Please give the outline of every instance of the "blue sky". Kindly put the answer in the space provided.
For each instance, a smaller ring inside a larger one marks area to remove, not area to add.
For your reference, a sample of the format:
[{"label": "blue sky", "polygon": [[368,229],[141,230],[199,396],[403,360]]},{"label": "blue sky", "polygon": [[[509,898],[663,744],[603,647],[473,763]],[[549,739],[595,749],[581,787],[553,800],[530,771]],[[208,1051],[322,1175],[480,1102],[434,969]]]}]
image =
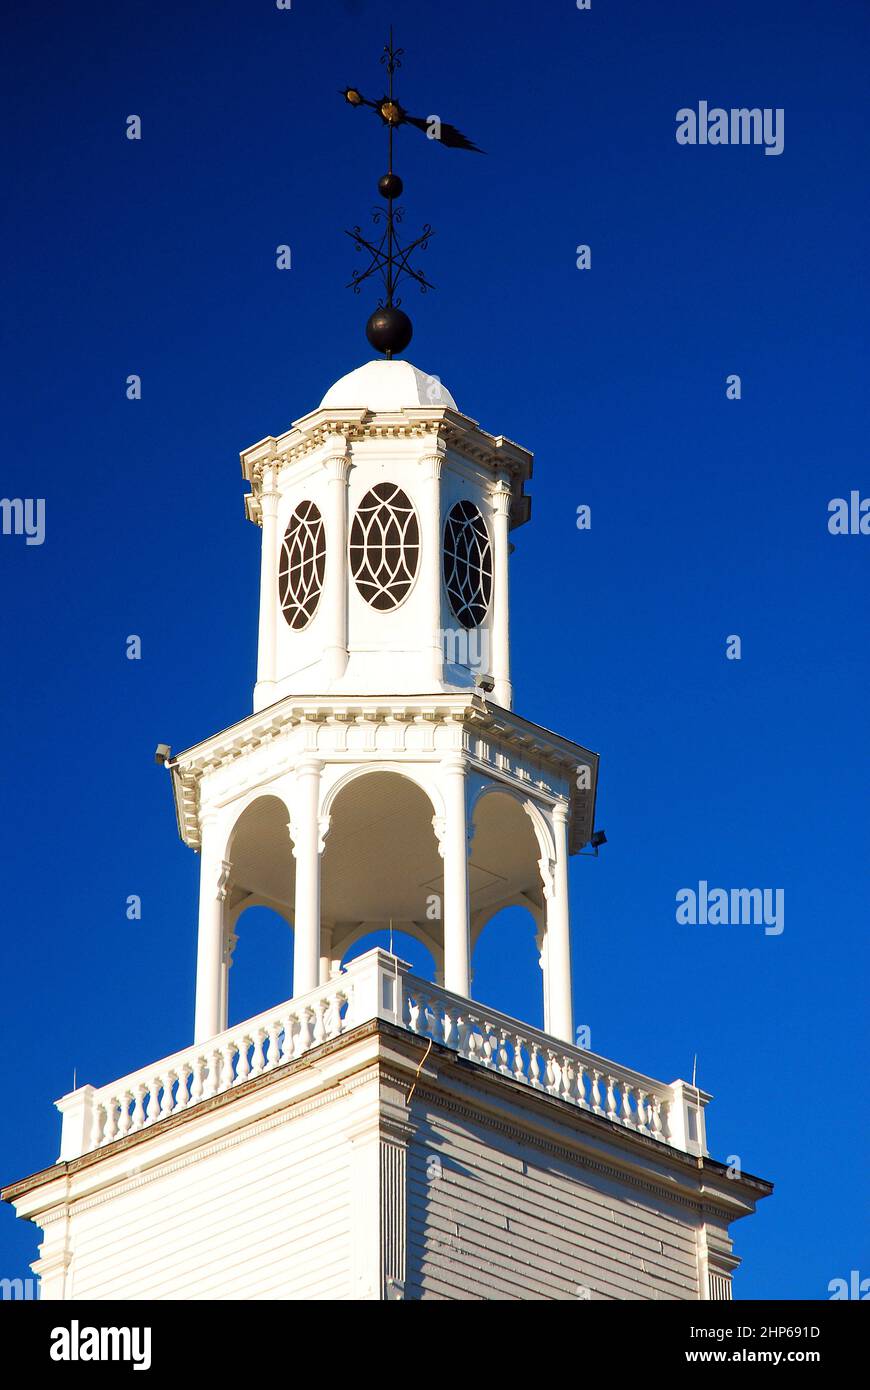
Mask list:
[{"label": "blue sky", "polygon": [[[259,533],[244,520],[238,451],[315,407],[329,383],[370,356],[362,328],[372,304],[344,289],[356,259],[341,230],[367,218],[384,155],[374,116],[346,109],[336,90],[349,82],[380,95],[379,53],[391,18],[406,54],[399,92],[409,109],[455,122],[489,152],[485,157],[439,149],[410,131],[397,146],[409,229],[430,218],[437,230],[425,259],[437,292],[405,299],[416,325],[410,360],[443,378],[465,413],[535,451],[533,522],[514,537],[512,633],[517,710],[601,753],[602,856],[572,863],[575,1009],[596,1050],[663,1079],[692,1073],[716,1096],[707,1117],[712,1150],[777,1183],[756,1217],[735,1226],[738,1298],[825,1298],[830,1279],[870,1271],[864,1214],[866,969],[867,537],[828,534],[829,499],[869,493],[866,224],[868,10],[861,1],[737,0],[729,6],[617,3],[389,4],[295,0],[290,13],[262,3],[135,3],[52,9],[9,6],[10,77],[1,96],[8,162],[4,233],[3,495],[46,498],[45,544],[3,535],[4,919],[1,1179],[8,1182],[53,1162],[60,1129],[51,1102],[77,1079],[100,1084],[186,1043],[192,1026],[198,860],[177,839],[168,780],[151,762],[158,740],[182,749],[248,713],[254,676]],[[541,978],[523,918],[490,929],[477,953],[475,993],[514,1014],[537,1018]],[[699,103],[784,108],[784,151],[676,144],[675,112]],[[675,893],[698,884],[784,889],[786,930],[676,924]],[[233,1012],[267,1006],[288,947],[266,919],[245,960]],[[0,1212],[0,1276],[26,1276],[37,1232]],[[293,271],[274,268],[279,243],[292,246]],[[142,636],[143,660],[125,659],[127,634]],[[128,114],[142,115],[142,141],[124,138]],[[124,917],[129,893],[142,895],[142,922]],[[124,398],[129,373],[142,375],[142,401]],[[742,399],[726,400],[727,374],[741,374]],[[592,269],[575,268],[577,244],[592,246]],[[742,660],[725,659],[727,635],[742,637]],[[590,531],[575,526],[579,505],[592,506]]]}]

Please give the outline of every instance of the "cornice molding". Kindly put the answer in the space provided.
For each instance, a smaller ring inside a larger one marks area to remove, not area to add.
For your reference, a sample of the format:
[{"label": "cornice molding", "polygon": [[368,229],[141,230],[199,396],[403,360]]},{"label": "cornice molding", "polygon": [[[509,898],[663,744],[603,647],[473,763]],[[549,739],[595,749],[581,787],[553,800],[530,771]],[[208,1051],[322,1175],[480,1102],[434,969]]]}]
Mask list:
[{"label": "cornice molding", "polygon": [[480,428],[476,421],[450,408],[424,406],[395,412],[371,412],[364,410],[317,410],[295,422],[292,428],[279,437],[270,436],[240,453],[242,476],[252,487],[245,499],[246,517],[256,524],[262,525],[261,495],[272,487],[271,476],[296,467],[321,451],[331,458],[338,454],[352,461],[353,445],[370,441],[421,442],[423,457],[428,460],[437,455],[446,459],[448,448],[460,459],[482,467],[508,483],[510,523],[516,528],[530,518],[530,501],[522,488],[533,472],[533,454],[504,436],[494,436]]},{"label": "cornice molding", "polygon": [[[173,790],[181,840],[195,849],[201,848],[201,791],[203,779],[301,728],[306,730],[308,747],[295,750],[287,745],[263,779],[263,787],[280,772],[289,771],[314,757],[321,763],[328,750],[321,748],[313,755],[311,746],[322,728],[333,730],[336,756],[347,757],[347,738],[338,732],[344,726],[364,724],[374,729],[415,725],[463,727],[467,745],[462,753],[455,749],[436,752],[433,736],[431,748],[408,750],[398,736],[394,755],[448,758],[463,757],[476,771],[531,785],[528,767],[546,769],[561,783],[567,782],[571,789],[570,820],[572,853],[588,841],[593,824],[598,755],[477,696],[444,694],[439,696],[398,696],[391,700],[382,696],[310,697],[289,696],[177,756],[173,769]],[[589,765],[593,772],[590,788],[577,788],[574,773],[579,764]],[[549,792],[548,801],[557,802],[563,793]],[[361,761],[366,761],[366,751],[354,750]],[[513,755],[515,766],[509,762],[504,749]]]}]

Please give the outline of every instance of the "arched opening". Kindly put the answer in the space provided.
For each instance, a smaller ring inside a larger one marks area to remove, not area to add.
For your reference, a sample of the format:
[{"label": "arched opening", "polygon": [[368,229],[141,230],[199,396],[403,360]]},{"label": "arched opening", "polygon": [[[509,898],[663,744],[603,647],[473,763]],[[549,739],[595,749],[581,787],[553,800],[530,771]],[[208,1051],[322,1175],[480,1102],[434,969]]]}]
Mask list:
[{"label": "arched opening", "polygon": [[538,940],[539,924],[527,908],[515,904],[497,911],[482,927],[476,937],[472,955],[473,987],[475,997],[513,1018],[522,1019],[537,1028],[544,1029],[544,997]]},{"label": "arched opening", "polygon": [[474,806],[474,828],[469,867],[473,996],[510,1015],[544,1026],[547,1011],[540,963],[545,907],[540,861],[544,853],[529,810],[519,797],[497,787],[485,788]]},{"label": "arched opening", "polygon": [[275,1003],[293,996],[293,936],[291,927],[295,889],[295,863],[288,829],[289,811],[279,797],[268,795],[257,798],[242,812],[233,829],[225,856],[230,869],[227,887],[227,943],[224,975],[225,1009],[230,1024],[257,1015]]},{"label": "arched opening", "polygon": [[322,864],[322,951],[331,971],[337,969],[343,958],[361,953],[355,948],[362,941],[386,947],[392,926],[395,954],[402,954],[395,943],[406,937],[425,947],[437,971],[443,959],[442,905],[443,897],[443,866],[433,825],[434,806],[425,792],[411,779],[399,773],[375,770],[355,776],[337,792],[329,807],[330,823]]},{"label": "arched opening", "polygon": [[270,908],[256,905],[242,910],[232,928],[235,940],[228,977],[228,1027],[258,1015],[277,1003],[292,997],[292,935],[286,919]]}]

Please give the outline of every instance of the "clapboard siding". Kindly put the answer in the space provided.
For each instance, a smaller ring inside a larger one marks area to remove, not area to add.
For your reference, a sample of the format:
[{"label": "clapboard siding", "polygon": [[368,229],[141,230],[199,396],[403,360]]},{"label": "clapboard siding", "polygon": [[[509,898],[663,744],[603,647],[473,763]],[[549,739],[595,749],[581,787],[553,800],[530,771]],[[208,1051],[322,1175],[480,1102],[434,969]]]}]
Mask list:
[{"label": "clapboard siding", "polygon": [[[410,1147],[408,1166],[408,1297],[446,1299],[577,1299],[587,1287],[592,1299],[698,1299],[697,1209],[681,1205],[577,1161],[557,1157],[529,1141],[513,1139],[494,1127],[441,1112],[422,1100],[415,1110],[416,1133]],[[426,1165],[433,1155],[440,1159],[440,1176],[429,1176]]]},{"label": "clapboard siding", "polygon": [[294,1118],[202,1155],[189,1166],[174,1166],[91,1206],[84,1202],[72,1212],[73,1288],[76,1299],[269,1298],[332,1299],[350,1297],[350,1169],[348,1145],[337,1141],[328,1110]]}]

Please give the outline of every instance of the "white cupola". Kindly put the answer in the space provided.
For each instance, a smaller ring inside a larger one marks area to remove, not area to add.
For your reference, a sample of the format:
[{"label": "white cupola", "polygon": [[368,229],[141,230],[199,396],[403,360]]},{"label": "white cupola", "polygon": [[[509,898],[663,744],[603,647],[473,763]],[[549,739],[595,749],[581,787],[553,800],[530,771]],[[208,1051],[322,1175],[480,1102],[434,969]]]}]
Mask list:
[{"label": "white cupola", "polygon": [[259,648],[254,707],[256,712],[292,693],[420,694],[470,689],[482,677],[491,677],[494,703],[511,708],[509,633],[509,531],[529,519],[530,504],[523,487],[532,470],[532,454],[503,437],[488,434],[460,410],[440,380],[401,360],[376,360],[338,379],[315,409],[278,437],[270,436],[241,454],[243,473],[252,486],[245,503],[248,517],[262,527]]}]

